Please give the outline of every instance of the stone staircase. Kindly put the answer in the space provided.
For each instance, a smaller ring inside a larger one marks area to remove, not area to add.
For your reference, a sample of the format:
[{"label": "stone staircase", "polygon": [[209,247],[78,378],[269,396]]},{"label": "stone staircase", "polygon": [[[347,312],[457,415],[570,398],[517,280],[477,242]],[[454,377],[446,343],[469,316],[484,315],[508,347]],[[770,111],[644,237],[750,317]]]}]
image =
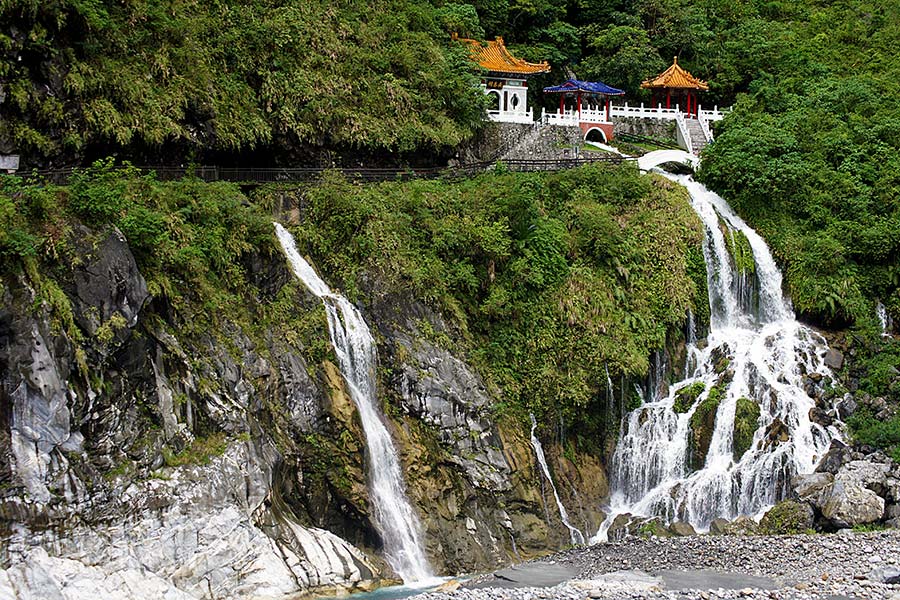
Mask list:
[{"label": "stone staircase", "polygon": [[698,119],[694,118],[686,118],[685,123],[690,137],[691,149],[696,154],[708,145],[708,141],[701,125]]}]

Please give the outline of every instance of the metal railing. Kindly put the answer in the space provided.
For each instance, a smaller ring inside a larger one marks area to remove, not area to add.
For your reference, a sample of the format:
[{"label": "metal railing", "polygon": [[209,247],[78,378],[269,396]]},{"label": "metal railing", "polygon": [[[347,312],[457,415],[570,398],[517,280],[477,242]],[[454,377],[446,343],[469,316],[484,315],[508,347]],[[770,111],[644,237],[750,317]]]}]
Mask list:
[{"label": "metal railing", "polygon": [[[510,171],[550,171],[566,169],[594,163],[604,163],[619,164],[629,159],[616,155],[599,154],[569,159],[529,160],[506,160],[471,163],[449,167],[426,167],[422,168],[402,167],[374,168],[354,167],[340,168],[308,167],[276,168],[240,168],[207,166],[187,167],[137,167],[138,172],[144,175],[154,174],[158,180],[167,181],[188,178],[195,178],[208,182],[222,181],[243,184],[300,183],[311,183],[317,181],[327,171],[339,172],[348,180],[366,182],[400,181],[414,179],[459,178],[471,177],[501,165]],[[63,185],[67,183],[77,169],[66,168],[54,170],[25,172],[21,170],[14,175],[21,177],[34,177],[42,182]]]}]

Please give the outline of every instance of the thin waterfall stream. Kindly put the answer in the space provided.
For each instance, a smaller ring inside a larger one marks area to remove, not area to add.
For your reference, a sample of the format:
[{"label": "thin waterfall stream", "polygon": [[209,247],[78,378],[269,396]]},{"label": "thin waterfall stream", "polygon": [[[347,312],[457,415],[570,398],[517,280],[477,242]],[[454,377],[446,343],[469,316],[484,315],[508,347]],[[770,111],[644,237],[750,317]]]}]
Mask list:
[{"label": "thin waterfall stream", "polygon": [[541,442],[536,436],[537,422],[533,414],[529,414],[532,426],[530,433],[530,441],[543,474],[549,484],[559,512],[562,523],[569,531],[571,543],[574,545],[585,543],[585,538],[581,531],[571,524],[567,511],[560,498],[556,487],[548,466]]},{"label": "thin waterfall stream", "polygon": [[424,550],[421,524],[406,495],[405,485],[397,452],[378,408],[374,375],[377,364],[375,342],[364,319],[354,305],[341,295],[333,292],[298,252],[293,236],[281,224],[275,223],[276,234],[295,276],[315,295],[320,298],[325,306],[331,339],[348,391],[359,412],[366,439],[370,476],[370,492],[375,523],[383,539],[386,557],[390,565],[406,584],[433,581],[434,577]]},{"label": "thin waterfall stream", "polygon": [[[816,401],[803,389],[803,375],[831,376],[823,360],[828,346],[822,337],[797,321],[782,291],[782,276],[764,240],[732,210],[726,201],[689,177],[662,174],[686,188],[707,233],[704,244],[710,311],[710,329],[704,345],[696,340],[692,314],[688,321],[686,378],[666,388],[660,385],[659,357],[655,355],[648,387],[641,406],[624,416],[620,437],[612,459],[610,513],[591,542],[605,541],[615,516],[624,514],[689,522],[698,531],[706,531],[714,518],[733,519],[740,515],[757,516],[788,495],[791,478],[798,473],[811,472],[834,438],[841,437],[837,426],[824,427],[810,420],[809,413]],[[741,234],[752,251],[753,273],[740,271],[728,249]],[[667,151],[641,158],[641,169],[674,160],[684,162],[685,153]]]}]

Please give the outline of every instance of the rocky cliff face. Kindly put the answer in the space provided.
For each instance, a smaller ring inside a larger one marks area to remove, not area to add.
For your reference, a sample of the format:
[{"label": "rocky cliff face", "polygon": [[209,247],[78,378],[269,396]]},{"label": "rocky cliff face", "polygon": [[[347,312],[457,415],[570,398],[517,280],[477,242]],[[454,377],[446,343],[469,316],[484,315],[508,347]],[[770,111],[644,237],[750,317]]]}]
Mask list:
[{"label": "rocky cliff face", "polygon": [[[322,588],[363,588],[393,576],[379,556],[379,538],[369,518],[364,440],[358,418],[333,360],[321,305],[292,280],[281,255],[247,257],[247,291],[239,300],[206,303],[188,316],[162,294],[152,295],[122,233],[75,228],[72,239],[82,260],[42,274],[31,268],[3,276],[0,292],[0,490],[0,596],[74,598],[102,593],[109,598],[165,597],[172,598],[273,597]],[[454,347],[455,333],[439,315],[413,298],[380,294],[375,280],[363,311],[379,342],[379,386],[391,432],[400,449],[410,495],[424,521],[430,559],[440,573],[483,569],[561,547],[569,539],[551,498],[544,494],[524,424],[496,412],[500,397]],[[547,445],[559,489],[576,525],[593,532],[602,518],[597,509],[608,492],[602,464],[596,457],[563,458],[559,446]]]}]

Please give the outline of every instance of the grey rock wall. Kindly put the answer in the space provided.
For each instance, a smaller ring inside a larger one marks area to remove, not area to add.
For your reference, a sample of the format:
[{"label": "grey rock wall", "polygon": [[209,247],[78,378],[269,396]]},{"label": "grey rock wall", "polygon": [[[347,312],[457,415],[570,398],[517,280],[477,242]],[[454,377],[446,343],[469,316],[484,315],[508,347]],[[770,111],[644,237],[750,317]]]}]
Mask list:
[{"label": "grey rock wall", "polygon": [[[370,520],[364,444],[358,417],[326,349],[328,335],[320,303],[291,279],[281,256],[247,258],[247,276],[254,290],[245,308],[223,308],[211,328],[186,321],[162,298],[153,297],[120,231],[95,232],[75,227],[85,258],[81,264],[53,273],[73,312],[69,323],[27,274],[4,274],[0,284],[0,543],[0,597],[84,598],[100,593],[112,598],[162,597],[166,598],[283,597],[310,590],[362,589],[393,575],[379,556],[380,540]],[[569,538],[542,489],[523,423],[498,422],[493,410],[498,398],[449,340],[460,338],[435,312],[411,298],[378,294],[376,281],[362,310],[379,339],[379,392],[406,471],[410,497],[424,518],[429,556],[442,574],[485,569],[559,548]],[[597,460],[587,470],[570,464],[549,441],[547,453],[561,477],[561,494],[583,520],[585,530],[596,529],[602,516],[596,509],[606,493],[605,476]],[[289,296],[292,314],[266,312],[269,301]]]}]

